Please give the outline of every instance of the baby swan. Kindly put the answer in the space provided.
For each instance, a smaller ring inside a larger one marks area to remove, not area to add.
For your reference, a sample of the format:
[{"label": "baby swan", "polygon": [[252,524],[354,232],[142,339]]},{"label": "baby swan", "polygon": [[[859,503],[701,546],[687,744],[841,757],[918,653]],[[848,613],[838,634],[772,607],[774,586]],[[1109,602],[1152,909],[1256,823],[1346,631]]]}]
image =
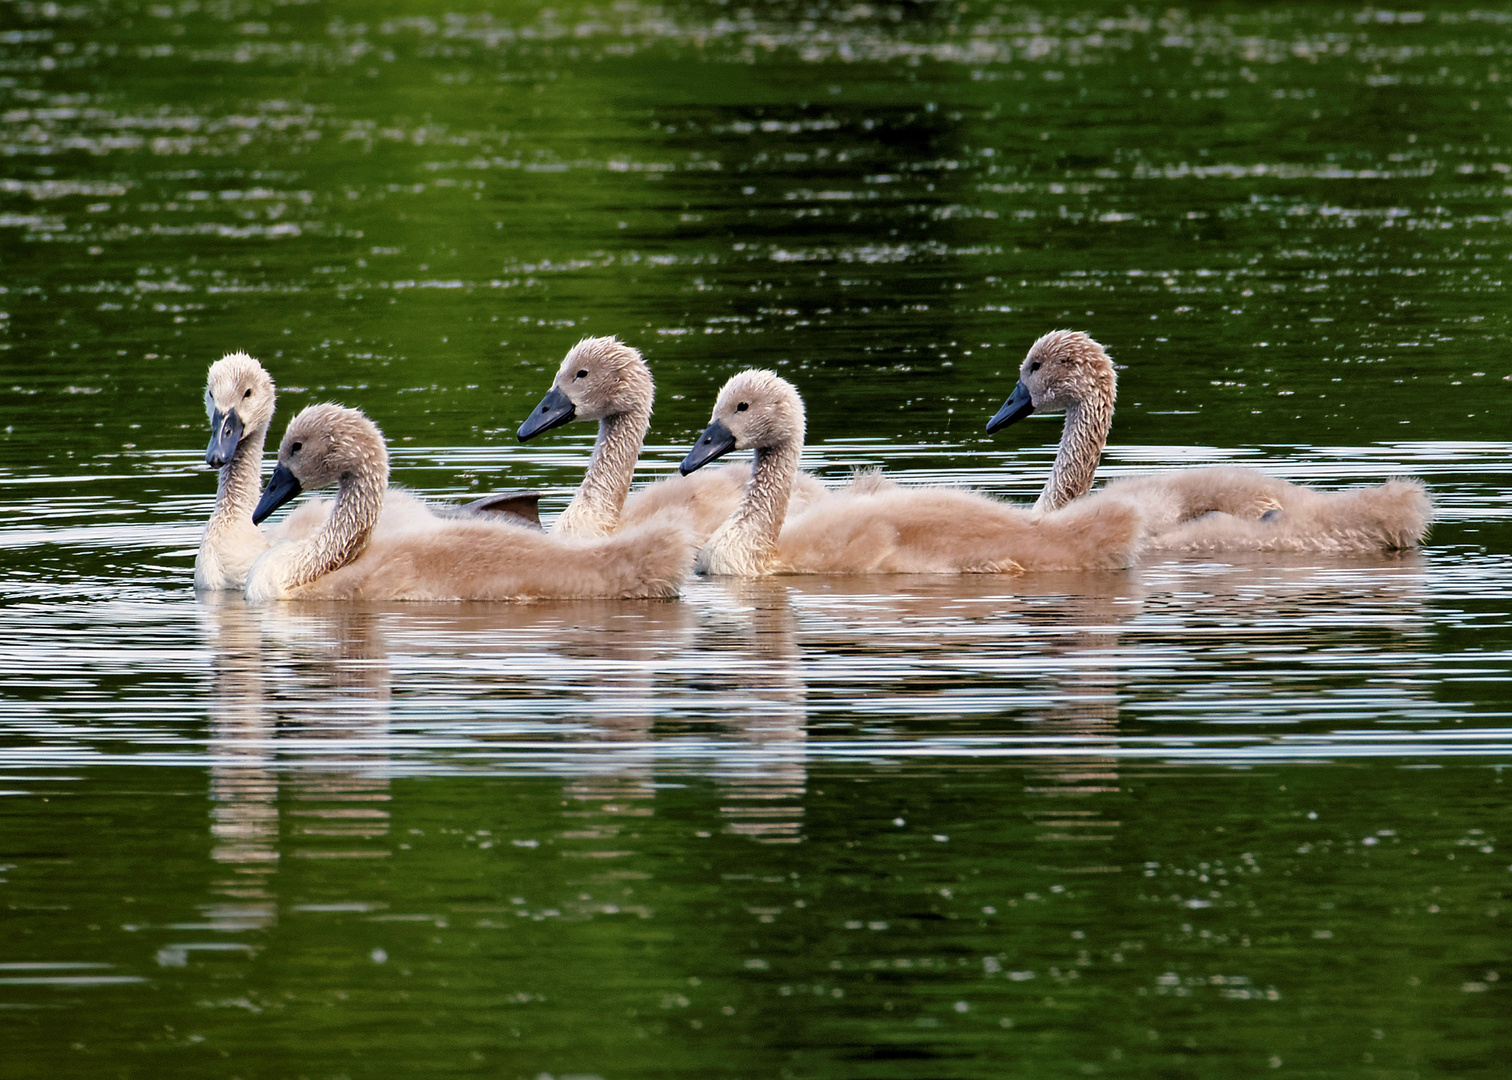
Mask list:
[{"label": "baby swan", "polygon": [[740,504],[697,554],[695,568],[699,573],[750,576],[771,573],[946,573],[1113,569],[1129,566],[1136,557],[1142,520],[1133,506],[1115,501],[1040,516],[970,491],[946,488],[903,488],[874,476],[862,476],[846,488],[827,493],[800,512],[788,513],[789,496],[803,444],[806,417],[796,388],[770,371],[752,370],[731,377],[719,394],[710,425],[680,466],[688,473],[734,449],[754,449],[755,457],[750,482]]},{"label": "baby swan", "polygon": [[202,591],[243,588],[249,566],[274,542],[314,528],[325,514],[322,505],[310,504],[274,531],[264,532],[253,523],[252,514],[260,494],[262,453],[275,406],[276,391],[272,378],[259,362],[245,352],[230,352],[209,368],[204,401],[212,432],[204,460],[219,471],[216,503],[204,531],[195,564],[195,587]]},{"label": "baby swan", "polygon": [[1208,553],[1239,550],[1335,553],[1400,550],[1417,546],[1426,534],[1431,517],[1431,501],[1422,483],[1397,479],[1380,485],[1337,492],[1323,492],[1271,477],[1250,468],[1227,466],[1180,469],[1116,480],[1088,496],[1112,420],[1117,385],[1112,363],[1103,347],[1084,332],[1061,330],[1042,335],[1029,349],[1012,395],[986,425],[990,434],[1036,411],[1065,410],[1063,432],[1051,474],[1034,508],[1042,512],[1110,497],[1135,504],[1144,512],[1151,548]]},{"label": "baby swan", "polygon": [[[570,421],[598,422],[599,432],[585,476],[572,500],[552,525],[552,532],[573,536],[607,536],[619,530],[654,521],[679,521],[701,541],[709,536],[736,506],[745,488],[746,470],[736,467],[713,469],[691,476],[680,475],[656,481],[631,494],[632,475],[650,424],[655,385],[641,352],[613,337],[586,337],[568,351],[548,393],[516,432],[521,443]],[[825,491],[819,480],[802,473],[794,483],[800,503],[816,497]]]},{"label": "baby swan", "polygon": [[283,599],[452,600],[509,600],[551,598],[662,598],[676,596],[692,552],[692,540],[677,526],[650,526],[605,540],[576,540],[550,536],[525,526],[482,519],[438,519],[424,528],[374,535],[387,488],[388,456],[383,438],[375,424],[360,412],[327,403],[306,408],[291,421],[279,451],[278,464],[252,517],[258,522],[303,490],[338,484],[338,494],[327,522],[309,539],[272,548],[254,563],[248,575],[246,597],[255,602]]}]

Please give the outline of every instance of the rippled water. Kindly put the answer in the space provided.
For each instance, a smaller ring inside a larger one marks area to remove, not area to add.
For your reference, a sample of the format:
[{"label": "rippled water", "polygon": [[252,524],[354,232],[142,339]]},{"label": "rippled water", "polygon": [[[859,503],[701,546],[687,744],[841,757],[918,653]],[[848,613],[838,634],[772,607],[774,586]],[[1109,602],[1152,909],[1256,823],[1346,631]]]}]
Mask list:
[{"label": "rippled water", "polygon": [[[1508,402],[1509,15],[1466,3],[1409,11],[1321,4],[1165,8],[911,4],[336,5],[9,3],[0,22],[0,1036],[0,1076],[505,1077],[1500,1076],[1510,1053],[1506,765],[1512,763]],[[580,334],[617,332],[647,353],[660,393],[641,477],[674,469],[729,372],[766,364],[793,378],[809,403],[808,467],[838,483],[860,466],[1030,501],[1048,473],[1059,421],[1038,416],[990,440],[981,433],[1032,338],[1057,325],[1088,329],[1124,367],[1104,478],[1190,463],[1240,462],[1323,487],[1420,476],[1438,505],[1429,545],[1396,558],[1156,559],[1122,574],[696,581],[673,603],[248,607],[192,594],[191,560],[215,485],[204,465],[203,370],[230,348],[259,355],[280,383],[281,418],[318,399],[363,406],[389,434],[397,480],[436,498],[532,484],[559,510],[582,473],[593,432],[570,428],[518,447],[512,433]]]}]

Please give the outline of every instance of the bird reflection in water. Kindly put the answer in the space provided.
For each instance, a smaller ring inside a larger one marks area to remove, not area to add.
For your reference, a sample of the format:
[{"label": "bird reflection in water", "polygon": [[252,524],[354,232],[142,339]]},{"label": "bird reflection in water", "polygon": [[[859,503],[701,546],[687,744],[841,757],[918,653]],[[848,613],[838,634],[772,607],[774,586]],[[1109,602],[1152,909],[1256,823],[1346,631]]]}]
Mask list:
[{"label": "bird reflection in water", "polygon": [[[1208,722],[1246,714],[1265,722],[1292,698],[1316,698],[1320,678],[1378,703],[1392,664],[1418,650],[1423,572],[1415,556],[1367,560],[1265,555],[1248,561],[1165,560],[1126,573],[1036,574],[1005,580],[980,576],[805,576],[692,582],[679,602],[618,601],[517,605],[281,605],[259,614],[236,604],[204,609],[215,656],[213,819],[217,861],[236,870],[238,899],[254,899],[279,851],[280,805],[286,856],[383,856],[387,847],[388,770],[527,771],[561,776],[571,836],[609,852],[625,821],[655,813],[658,773],[691,772],[715,779],[723,830],[766,843],[803,840],[810,757],[905,754],[1014,757],[1031,764],[1022,797],[1007,801],[1036,820],[1042,842],[1068,851],[1048,861],[1094,866],[1090,844],[1114,839],[1130,754],[1173,729],[1140,726],[1151,713]],[[1405,673],[1396,689],[1409,701],[1423,697]]]},{"label": "bird reflection in water", "polygon": [[207,906],[205,914],[216,930],[258,929],[276,922],[277,904],[272,877],[283,854],[306,858],[386,858],[390,793],[383,747],[387,730],[390,681],[385,650],[374,614],[346,607],[288,605],[264,611],[249,609],[240,598],[208,595],[201,599],[201,625],[211,657],[210,780],[212,859],[227,872],[212,883],[225,902]]},{"label": "bird reflection in water", "polygon": [[715,771],[725,832],[763,843],[797,843],[803,839],[804,799],[807,788],[807,695],[797,643],[797,626],[790,599],[792,578],[721,578],[706,583],[696,596],[701,620],[697,654],[709,658],[696,684],[701,690],[718,696],[711,710],[726,746],[737,752],[721,754]]},{"label": "bird reflection in water", "polygon": [[1328,738],[1350,715],[1382,720],[1387,712],[1424,716],[1440,710],[1413,665],[1430,657],[1436,646],[1426,622],[1427,570],[1421,553],[1365,557],[1275,556],[1225,557],[1224,561],[1172,560],[1141,569],[1150,597],[1137,642],[1142,656],[1155,657],[1170,674],[1161,679],[1159,707],[1199,722],[1213,719],[1287,725],[1278,735],[1294,736],[1307,726],[1308,734]]},{"label": "bird reflection in water", "polygon": [[554,681],[571,671],[570,682],[557,686],[567,708],[560,707],[557,693],[543,703],[547,715],[586,719],[586,728],[570,723],[560,737],[591,740],[609,746],[611,752],[584,757],[564,782],[564,826],[559,838],[584,842],[567,850],[573,857],[612,858],[621,853],[615,841],[655,811],[655,755],[652,743],[658,712],[658,673],[668,657],[687,649],[693,620],[685,605],[656,601],[589,601],[519,607],[497,613],[512,624],[500,637],[505,641],[531,639],[551,653]]},{"label": "bird reflection in water", "polygon": [[[1040,842],[1078,845],[1054,860],[1079,866],[1084,840],[1110,841],[1119,823],[1101,808],[1119,789],[1118,759],[1095,751],[1117,747],[1121,626],[1141,613],[1144,592],[1137,573],[1032,573],[1003,581],[984,576],[871,579],[864,577],[796,579],[812,691],[821,681],[829,691],[815,707],[826,723],[848,722],[876,738],[902,738],[911,743],[987,737],[1001,751],[1030,758],[1022,796],[1006,792],[998,812],[1017,807],[1039,825]],[[837,684],[853,688],[849,695],[830,689]]]},{"label": "bird reflection in water", "polygon": [[267,616],[266,629],[279,643],[290,681],[287,692],[279,695],[279,735],[289,744],[285,753],[300,756],[299,767],[289,773],[291,854],[296,858],[387,858],[390,825],[387,739],[390,727],[391,672],[379,614],[361,607],[324,604],[282,604]]},{"label": "bird reflection in water", "polygon": [[1112,753],[1098,755],[1098,748],[1113,752],[1119,744],[1120,680],[1127,676],[1119,657],[1120,626],[1140,613],[1145,596],[1138,574],[1126,575],[1065,575],[1042,575],[1022,598],[1021,619],[1031,628],[1046,679],[1046,706],[1034,724],[1035,733],[1076,753],[1048,756],[1025,770],[1026,815],[1036,824],[1035,842],[1056,847],[1045,854],[1062,873],[1116,872],[1121,868],[1096,855],[1114,841],[1121,822],[1107,813],[1108,802],[1121,792],[1119,758]]},{"label": "bird reflection in water", "polygon": [[212,846],[211,857],[225,874],[214,879],[211,888],[225,900],[203,908],[206,918],[223,930],[264,928],[276,922],[277,904],[271,881],[279,856],[278,779],[273,767],[275,716],[265,699],[261,633],[241,597],[210,593],[205,595],[200,611],[201,629],[211,658],[210,758],[209,790]]}]

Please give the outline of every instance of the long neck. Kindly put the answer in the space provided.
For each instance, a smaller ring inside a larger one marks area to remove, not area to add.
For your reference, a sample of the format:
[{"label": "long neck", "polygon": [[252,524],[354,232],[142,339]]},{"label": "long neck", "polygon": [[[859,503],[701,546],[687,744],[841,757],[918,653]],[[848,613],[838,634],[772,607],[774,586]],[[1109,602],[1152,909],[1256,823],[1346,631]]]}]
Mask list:
[{"label": "long neck", "polygon": [[574,536],[607,536],[618,527],[621,512],[632,482],[634,467],[641,450],[650,419],[650,410],[646,408],[607,417],[600,421],[599,433],[584,479],[572,500],[553,525],[553,531]]},{"label": "long neck", "polygon": [[245,433],[233,452],[231,460],[219,470],[217,499],[207,530],[207,535],[230,522],[244,522],[250,525],[251,516],[260,496],[262,461],[268,425],[263,424]]},{"label": "long neck", "polygon": [[341,480],[335,504],[327,522],[313,537],[301,544],[296,554],[290,559],[282,586],[286,589],[293,589],[311,582],[355,560],[367,546],[382,509],[387,483],[386,469],[371,469],[346,474]]},{"label": "long neck", "polygon": [[251,517],[259,496],[261,463],[267,427],[262,425],[244,434],[233,453],[231,460],[219,470],[216,503],[206,524],[196,558],[194,576],[197,590],[213,590],[243,587],[251,563],[268,548],[268,539],[252,522]]},{"label": "long neck", "polygon": [[739,505],[696,557],[696,568],[700,573],[750,576],[767,572],[774,556],[800,460],[802,445],[797,442],[756,452],[751,480]]},{"label": "long neck", "polygon": [[1067,411],[1061,439],[1051,474],[1035,505],[1035,510],[1044,511],[1058,509],[1089,491],[1105,444],[1112,420],[1112,402],[1099,399],[1074,403]]}]

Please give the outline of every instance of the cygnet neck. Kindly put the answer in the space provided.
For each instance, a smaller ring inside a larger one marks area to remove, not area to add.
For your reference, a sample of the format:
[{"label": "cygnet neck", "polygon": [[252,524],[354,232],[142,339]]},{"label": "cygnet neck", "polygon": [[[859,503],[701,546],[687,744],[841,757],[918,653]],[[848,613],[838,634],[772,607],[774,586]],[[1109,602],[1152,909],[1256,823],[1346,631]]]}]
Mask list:
[{"label": "cygnet neck", "polygon": [[341,477],[334,506],[326,523],[314,536],[300,545],[281,584],[286,589],[293,589],[314,581],[356,559],[368,545],[382,509],[387,488],[388,470],[384,463],[365,464]]},{"label": "cygnet neck", "polygon": [[233,452],[230,461],[219,470],[216,505],[213,509],[208,530],[213,531],[228,521],[249,522],[260,496],[262,463],[268,426],[265,422],[245,433]]},{"label": "cygnet neck", "polygon": [[639,456],[650,421],[650,406],[644,406],[603,418],[586,473],[579,489],[552,527],[553,531],[572,536],[608,536],[616,530],[633,479],[634,467]]},{"label": "cygnet neck", "polygon": [[197,590],[211,590],[242,587],[249,566],[268,547],[268,540],[252,521],[252,514],[260,495],[261,463],[268,426],[263,424],[245,432],[228,461],[218,472],[216,501],[205,527],[195,562],[194,579]]},{"label": "cygnet neck", "polygon": [[1112,422],[1113,408],[1112,400],[1099,395],[1090,399],[1074,401],[1067,409],[1061,438],[1050,476],[1034,507],[1036,511],[1044,512],[1057,509],[1090,491]]},{"label": "cygnet neck", "polygon": [[802,442],[796,440],[773,447],[757,449],[751,478],[741,502],[710,539],[695,561],[696,571],[707,574],[751,576],[766,572],[776,552],[778,539],[785,519],[789,500],[801,459]]}]

